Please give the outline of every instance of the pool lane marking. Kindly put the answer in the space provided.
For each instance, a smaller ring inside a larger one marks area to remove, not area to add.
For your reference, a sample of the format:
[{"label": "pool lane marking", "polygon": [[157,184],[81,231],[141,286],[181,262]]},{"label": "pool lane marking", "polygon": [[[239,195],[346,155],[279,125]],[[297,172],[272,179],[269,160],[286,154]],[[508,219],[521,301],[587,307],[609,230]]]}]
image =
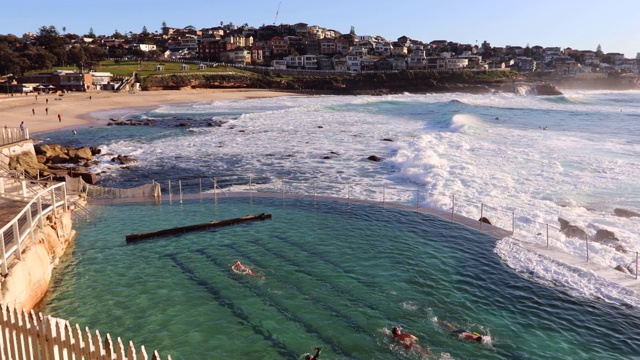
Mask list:
[{"label": "pool lane marking", "polygon": [[[319,305],[326,311],[331,313],[335,316],[342,320],[349,326],[364,334],[369,334],[369,332],[356,321],[349,317],[345,314],[339,309],[328,303],[324,302],[316,297],[309,294],[294,283],[286,281],[282,279],[277,280],[282,283],[288,287],[292,287],[296,289],[299,293],[304,295],[314,300],[314,305]],[[259,265],[262,262],[251,255],[246,253],[235,246],[235,244],[231,244],[230,247],[245,258],[247,258],[251,263]]]},{"label": "pool lane marking", "polygon": [[220,305],[230,310],[233,315],[240,319],[250,327],[255,334],[260,336],[265,340],[269,341],[279,354],[285,357],[293,360],[297,360],[299,355],[292,350],[288,349],[283,342],[273,337],[272,333],[251,322],[248,315],[243,311],[241,307],[235,305],[234,302],[223,296],[219,290],[206,281],[197,276],[185,263],[179,260],[175,254],[167,254],[163,256],[168,258],[191,280],[211,294],[218,303]]},{"label": "pool lane marking", "polygon": [[[299,324],[309,333],[314,335],[319,339],[330,346],[335,353],[350,358],[355,358],[352,354],[332,339],[323,334],[312,325],[304,320],[296,314],[289,311],[283,306],[279,304],[277,300],[269,296],[265,293],[260,292],[248,282],[241,282],[236,278],[230,276],[236,274],[230,270],[227,273],[232,279],[239,282],[260,298],[269,299],[264,303],[268,303],[272,306],[286,318],[290,319]],[[225,268],[228,266],[221,263],[217,258],[205,251],[205,249],[201,248],[196,250],[196,253],[200,254],[219,268]]]}]

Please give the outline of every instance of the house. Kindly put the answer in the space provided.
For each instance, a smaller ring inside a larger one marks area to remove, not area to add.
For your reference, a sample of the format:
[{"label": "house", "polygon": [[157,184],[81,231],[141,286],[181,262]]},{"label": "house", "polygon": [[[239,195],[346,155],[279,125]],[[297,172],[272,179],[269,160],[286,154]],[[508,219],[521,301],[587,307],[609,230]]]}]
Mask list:
[{"label": "house", "polygon": [[426,60],[427,66],[427,70],[434,71],[442,71],[446,70],[446,58],[438,57],[428,57]]},{"label": "house", "polygon": [[408,50],[406,46],[399,42],[394,42],[390,44],[391,54],[394,56],[405,56],[408,54]]},{"label": "house", "polygon": [[559,75],[563,76],[574,77],[578,70],[579,64],[577,63],[571,58],[567,56],[559,56],[553,59],[553,65],[555,69],[555,73]]},{"label": "house", "polygon": [[328,71],[333,69],[333,62],[331,57],[325,55],[321,55],[317,57],[318,70],[323,70]]},{"label": "house", "polygon": [[319,40],[320,48],[320,54],[331,55],[337,53],[335,40],[331,38],[326,38]]},{"label": "house", "polygon": [[287,69],[287,65],[286,60],[273,60],[271,61],[271,65],[274,69],[281,70],[285,70]]},{"label": "house", "polygon": [[339,53],[343,55],[347,55],[350,51],[351,47],[349,40],[341,37],[336,39],[335,38],[336,52],[337,53]]},{"label": "house", "polygon": [[346,56],[347,65],[347,69],[350,71],[360,72],[362,69],[361,65],[362,67],[361,61],[362,57],[351,53]]},{"label": "house", "polygon": [[333,62],[333,66],[334,70],[340,72],[344,72],[348,71],[348,65],[347,60],[345,56],[341,54],[337,54],[332,58]]},{"label": "house", "polygon": [[426,53],[422,46],[416,46],[413,51],[409,56],[407,60],[408,62],[408,70],[426,70],[427,68]]},{"label": "house", "polygon": [[467,58],[446,58],[445,60],[445,64],[446,70],[451,71],[461,71],[467,68],[469,61]]},{"label": "house", "polygon": [[262,48],[254,44],[251,48],[251,63],[254,64],[263,64],[264,62],[264,52]]},{"label": "house", "polygon": [[91,78],[91,82],[92,90],[101,90],[105,88],[105,85],[110,84],[113,76],[110,72],[90,72]]},{"label": "house", "polygon": [[290,55],[283,58],[285,59],[287,68],[300,69],[302,69],[304,65],[303,56],[297,55]]},{"label": "house", "polygon": [[288,44],[284,38],[276,36],[269,41],[269,47],[271,48],[271,52],[273,56],[279,56],[288,55],[289,51],[288,50]]},{"label": "house", "polygon": [[373,56],[366,56],[362,58],[361,63],[361,67],[362,71],[372,71],[376,70],[376,64],[379,59],[379,57]]},{"label": "house", "polygon": [[157,50],[156,45],[148,44],[132,44],[128,46],[130,47],[128,48],[134,49],[138,49],[142,51],[147,52],[154,50]]},{"label": "house", "polygon": [[393,68],[393,70],[399,71],[400,70],[406,70],[407,68],[407,61],[405,57],[398,56],[400,57],[394,57],[390,58],[392,62]]}]

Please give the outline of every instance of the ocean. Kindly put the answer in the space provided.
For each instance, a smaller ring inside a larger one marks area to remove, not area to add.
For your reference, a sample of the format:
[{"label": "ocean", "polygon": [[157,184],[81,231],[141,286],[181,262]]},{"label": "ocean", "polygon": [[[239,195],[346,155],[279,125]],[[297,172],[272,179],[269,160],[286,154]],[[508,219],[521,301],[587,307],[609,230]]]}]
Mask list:
[{"label": "ocean", "polygon": [[[298,358],[320,343],[327,358],[416,358],[416,354],[398,349],[381,334],[396,323],[417,334],[437,358],[640,358],[640,348],[632,340],[640,335],[639,295],[599,278],[597,273],[533,254],[519,244],[544,244],[547,225],[552,229],[552,245],[561,254],[585,257],[585,241],[559,235],[559,217],[593,235],[600,229],[614,232],[617,242],[589,243],[590,261],[611,268],[621,265],[634,271],[636,251],[640,251],[640,219],[615,216],[616,207],[639,212],[640,92],[566,91],[563,96],[534,96],[523,90],[517,93],[362,96],[309,96],[164,105],[150,111],[124,109],[95,116],[154,121],[152,126],[96,126],[79,130],[75,137],[64,131],[42,134],[43,141],[75,146],[100,146],[104,154],[93,170],[101,173],[102,186],[131,187],[155,181],[173,185],[173,202],[99,205],[92,208],[101,220],[79,225],[77,242],[42,308],[47,312],[163,350],[175,359],[238,358]],[[202,183],[209,194],[213,178],[228,191],[278,191],[285,184],[304,184],[330,196],[388,201],[455,212],[475,219],[485,216],[500,228],[515,229],[514,236],[496,241],[481,233],[407,210],[368,210],[366,206],[304,199],[236,199],[176,201],[178,180],[185,194],[197,192]],[[126,234],[251,213],[274,212],[274,221],[128,246],[123,242]],[[490,335],[496,351],[452,340],[438,324],[440,318]],[[240,257],[268,276],[263,282],[236,277],[227,267]],[[125,168],[110,161],[114,155],[131,155],[138,162]],[[366,159],[372,155],[382,158],[380,163]]]}]

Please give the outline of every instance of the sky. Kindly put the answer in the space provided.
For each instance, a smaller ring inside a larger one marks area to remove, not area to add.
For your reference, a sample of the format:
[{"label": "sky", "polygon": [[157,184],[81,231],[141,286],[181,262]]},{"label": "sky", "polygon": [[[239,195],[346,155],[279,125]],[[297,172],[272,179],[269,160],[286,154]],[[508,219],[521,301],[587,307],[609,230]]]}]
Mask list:
[{"label": "sky", "polygon": [[640,51],[640,0],[581,0],[541,0],[531,1],[499,0],[407,0],[329,1],[289,0],[245,0],[241,1],[195,0],[105,0],[96,2],[84,0],[0,0],[0,34],[20,35],[30,32],[36,33],[41,26],[55,26],[60,33],[88,34],[91,28],[98,35],[110,35],[117,31],[123,34],[129,32],[140,33],[145,26],[149,32],[160,31],[164,21],[168,26],[181,28],[191,25],[198,29],[232,23],[238,25],[246,24],[256,27],[272,24],[294,24],[300,22],[348,33],[353,25],[357,35],[379,35],[391,41],[405,35],[412,39],[423,41],[441,40],[480,45],[485,40],[493,46],[531,46],[556,47],[595,51],[599,44],[605,53],[613,52],[622,53],[629,58],[635,58]]}]

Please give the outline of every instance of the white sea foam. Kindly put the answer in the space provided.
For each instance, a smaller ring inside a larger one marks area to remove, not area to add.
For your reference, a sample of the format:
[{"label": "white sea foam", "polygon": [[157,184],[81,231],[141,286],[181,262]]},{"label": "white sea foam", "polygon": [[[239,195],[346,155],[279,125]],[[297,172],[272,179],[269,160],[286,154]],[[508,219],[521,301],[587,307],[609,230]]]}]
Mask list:
[{"label": "white sea foam", "polygon": [[[640,206],[640,161],[640,133],[635,116],[640,117],[640,93],[571,92],[562,97],[539,97],[510,94],[471,95],[463,94],[366,96],[350,97],[327,96],[222,101],[178,106],[166,105],[146,115],[185,117],[197,115],[226,118],[230,121],[219,128],[210,127],[150,141],[130,140],[108,144],[110,153],[134,155],[144,167],[171,161],[177,167],[199,168],[206,174],[213,175],[233,160],[235,173],[276,178],[287,176],[335,184],[352,183],[352,195],[377,200],[382,198],[380,185],[404,189],[386,193],[386,200],[415,202],[415,189],[421,190],[423,205],[450,210],[455,196],[455,211],[471,218],[480,218],[480,203],[485,205],[483,214],[500,227],[511,229],[513,215],[516,225],[514,238],[543,244],[548,224],[556,247],[576,256],[586,256],[585,243],[559,234],[559,217],[583,229],[592,237],[599,228],[613,231],[624,248],[631,252],[640,251],[640,219],[614,217],[612,208],[621,207],[637,211]],[[590,273],[576,274],[575,270],[545,262],[505,240],[498,243],[497,251],[512,268],[524,273],[530,273],[583,295],[610,299],[633,303],[622,289],[598,280]],[[634,261],[632,253],[624,254],[609,245],[591,244],[593,260],[611,268]],[[345,197],[344,186],[328,186],[333,195]],[[382,157],[381,164],[366,160],[370,154]]]}]

